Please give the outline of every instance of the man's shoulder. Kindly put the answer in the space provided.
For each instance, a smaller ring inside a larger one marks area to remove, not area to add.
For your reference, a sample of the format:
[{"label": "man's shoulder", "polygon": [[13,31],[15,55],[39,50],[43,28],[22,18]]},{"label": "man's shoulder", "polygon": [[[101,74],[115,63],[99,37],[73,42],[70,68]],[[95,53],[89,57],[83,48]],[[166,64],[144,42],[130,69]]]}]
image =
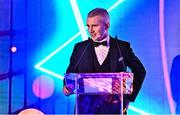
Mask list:
[{"label": "man's shoulder", "polygon": [[111,37],[109,38],[113,41],[111,42],[117,43],[121,46],[129,46],[131,44],[129,42],[119,39],[121,38],[114,37],[116,38]]},{"label": "man's shoulder", "polygon": [[76,43],[76,46],[82,46],[80,47],[85,46],[89,43],[90,43],[90,40],[88,40],[90,39],[86,40]]},{"label": "man's shoulder", "polygon": [[180,55],[178,55],[174,57],[174,61],[176,61],[180,62]]}]

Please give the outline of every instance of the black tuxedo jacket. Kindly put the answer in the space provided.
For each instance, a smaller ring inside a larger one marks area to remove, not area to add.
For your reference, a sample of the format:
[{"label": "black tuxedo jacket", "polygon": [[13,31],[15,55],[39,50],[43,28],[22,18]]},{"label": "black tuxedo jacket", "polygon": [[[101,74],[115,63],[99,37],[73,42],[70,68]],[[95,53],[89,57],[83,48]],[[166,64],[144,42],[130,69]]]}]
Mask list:
[{"label": "black tuxedo jacket", "polygon": [[[142,85],[145,75],[146,72],[145,69],[140,61],[135,55],[132,50],[129,43],[127,42],[112,38],[111,36],[110,38],[110,48],[108,53],[110,53],[110,62],[111,62],[110,66],[111,66],[109,71],[107,71],[108,73],[111,72],[120,72],[124,71],[125,72],[127,67],[129,67],[134,74],[133,88],[133,92],[132,94],[127,96],[128,100],[130,101],[134,101]],[[70,63],[67,69],[66,73],[94,73],[94,62],[93,64],[94,55],[96,55],[95,52],[92,39],[88,39],[88,40],[78,43],[75,46],[72,54],[70,59]]]}]

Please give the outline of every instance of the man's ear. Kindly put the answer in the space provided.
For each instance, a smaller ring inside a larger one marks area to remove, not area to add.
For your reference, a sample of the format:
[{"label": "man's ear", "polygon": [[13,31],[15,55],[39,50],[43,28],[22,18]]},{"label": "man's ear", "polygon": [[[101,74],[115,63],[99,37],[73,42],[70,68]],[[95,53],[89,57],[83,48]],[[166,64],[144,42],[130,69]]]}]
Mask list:
[{"label": "man's ear", "polygon": [[110,23],[106,23],[106,29],[109,29],[110,25]]}]

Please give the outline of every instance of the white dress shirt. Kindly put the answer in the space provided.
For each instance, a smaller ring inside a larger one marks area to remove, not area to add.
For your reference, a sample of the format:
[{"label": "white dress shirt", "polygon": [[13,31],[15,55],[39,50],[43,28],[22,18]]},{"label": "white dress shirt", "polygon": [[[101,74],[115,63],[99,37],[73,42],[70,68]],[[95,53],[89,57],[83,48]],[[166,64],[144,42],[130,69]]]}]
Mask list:
[{"label": "white dress shirt", "polygon": [[95,49],[95,51],[99,64],[102,65],[108,54],[110,46],[110,39],[109,35],[101,41],[97,41],[100,42],[107,41],[107,46],[99,45],[98,47],[94,47]]}]

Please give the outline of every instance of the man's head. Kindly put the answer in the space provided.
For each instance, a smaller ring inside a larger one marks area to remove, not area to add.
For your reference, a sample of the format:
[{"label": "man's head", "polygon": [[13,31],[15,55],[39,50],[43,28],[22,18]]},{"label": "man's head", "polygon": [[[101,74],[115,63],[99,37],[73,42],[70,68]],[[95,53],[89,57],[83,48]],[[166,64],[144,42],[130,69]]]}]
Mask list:
[{"label": "man's head", "polygon": [[106,10],[102,8],[96,8],[92,10],[88,13],[87,20],[87,25],[89,33],[91,36],[94,42],[95,41],[100,41],[104,39],[104,38],[108,36],[108,31],[110,24],[110,20],[109,15],[107,11],[108,10]]}]

